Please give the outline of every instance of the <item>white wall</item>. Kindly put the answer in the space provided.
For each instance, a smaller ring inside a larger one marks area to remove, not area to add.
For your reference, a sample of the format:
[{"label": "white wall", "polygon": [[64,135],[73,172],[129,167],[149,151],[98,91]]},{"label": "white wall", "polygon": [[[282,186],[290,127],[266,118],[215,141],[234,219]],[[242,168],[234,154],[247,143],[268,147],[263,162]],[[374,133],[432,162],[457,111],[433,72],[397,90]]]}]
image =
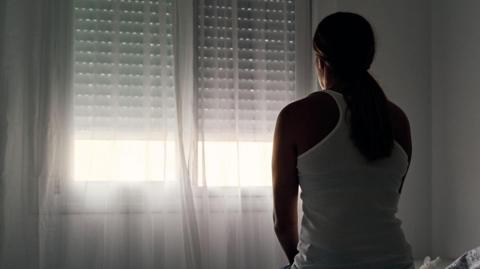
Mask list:
[{"label": "white wall", "polygon": [[403,221],[403,226],[408,240],[412,246],[416,257],[423,257],[430,254],[431,244],[431,118],[431,91],[430,78],[431,62],[430,53],[431,49],[430,34],[430,4],[428,0],[408,0],[396,1],[374,0],[312,0],[312,7],[314,31],[318,21],[335,10],[356,12],[366,17],[372,24],[377,36],[377,54],[372,69],[373,73],[379,81],[389,98],[403,108],[410,120],[412,132],[413,147],[412,162],[404,187],[400,205],[399,216]]},{"label": "white wall", "polygon": [[454,0],[437,0],[432,2],[432,101],[432,120],[433,142],[432,153],[433,227],[433,254],[447,257],[455,257],[467,250],[480,245],[480,80],[480,23],[479,19],[480,1]]}]

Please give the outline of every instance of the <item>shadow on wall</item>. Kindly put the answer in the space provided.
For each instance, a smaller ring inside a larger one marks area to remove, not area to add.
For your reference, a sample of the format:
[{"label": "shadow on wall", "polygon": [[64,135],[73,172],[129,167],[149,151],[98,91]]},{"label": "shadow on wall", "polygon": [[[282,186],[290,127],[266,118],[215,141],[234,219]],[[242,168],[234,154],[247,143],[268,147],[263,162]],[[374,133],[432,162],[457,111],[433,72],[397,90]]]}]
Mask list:
[{"label": "shadow on wall", "polygon": [[[4,182],[3,178],[4,172],[4,163],[6,144],[6,139],[7,121],[6,117],[7,103],[7,95],[6,91],[7,87],[6,76],[4,70],[6,69],[3,65],[4,53],[3,42],[0,42],[0,205],[4,204],[4,188],[3,186]],[[5,21],[5,1],[0,1],[0,36],[4,37]],[[2,256],[3,250],[3,233],[4,235],[3,221],[0,221],[0,257]],[[4,214],[2,205],[0,208],[0,220],[4,220]],[[1,259],[0,262],[1,265]]]}]

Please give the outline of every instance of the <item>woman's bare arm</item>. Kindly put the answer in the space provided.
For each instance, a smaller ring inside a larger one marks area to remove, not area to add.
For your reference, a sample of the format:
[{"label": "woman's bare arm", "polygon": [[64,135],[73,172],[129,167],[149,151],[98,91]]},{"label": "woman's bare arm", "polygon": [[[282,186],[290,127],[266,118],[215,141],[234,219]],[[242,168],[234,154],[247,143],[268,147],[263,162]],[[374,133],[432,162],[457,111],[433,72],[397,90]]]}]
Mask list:
[{"label": "woman's bare arm", "polygon": [[297,252],[298,236],[298,215],[297,211],[298,191],[298,177],[296,168],[297,160],[297,155],[292,132],[295,128],[292,124],[289,105],[280,112],[278,117],[275,129],[273,145],[272,166],[272,178],[274,205],[274,213],[273,211],[275,233],[290,263],[292,263]]}]

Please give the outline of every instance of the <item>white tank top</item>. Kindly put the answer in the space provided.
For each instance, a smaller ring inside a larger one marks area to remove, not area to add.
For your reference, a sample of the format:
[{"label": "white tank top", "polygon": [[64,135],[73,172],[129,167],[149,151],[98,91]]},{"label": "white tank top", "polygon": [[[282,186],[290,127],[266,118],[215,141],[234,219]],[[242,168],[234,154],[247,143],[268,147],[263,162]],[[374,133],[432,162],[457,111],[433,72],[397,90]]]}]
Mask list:
[{"label": "white tank top", "polygon": [[330,90],[326,90],[335,100],[339,108],[339,121],[331,132],[319,143],[297,157],[297,165],[301,194],[303,214],[297,254],[292,268],[306,269],[349,268],[377,268],[402,269],[411,267],[413,261],[410,246],[405,239],[401,226],[401,221],[395,217],[399,200],[399,190],[403,176],[408,169],[408,156],[396,141],[391,156],[380,160],[368,162],[354,144],[349,135],[349,125],[345,117],[347,107],[342,94]]}]

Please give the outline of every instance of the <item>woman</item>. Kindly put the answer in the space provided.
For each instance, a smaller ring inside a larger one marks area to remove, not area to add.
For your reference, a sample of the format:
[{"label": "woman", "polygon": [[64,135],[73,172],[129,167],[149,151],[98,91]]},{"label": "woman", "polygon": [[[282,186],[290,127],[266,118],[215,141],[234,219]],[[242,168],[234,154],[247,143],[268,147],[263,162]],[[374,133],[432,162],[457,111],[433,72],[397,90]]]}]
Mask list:
[{"label": "woman", "polygon": [[[403,181],[411,159],[411,144],[409,123],[404,111],[388,100],[380,87],[368,71],[373,60],[375,49],[374,35],[371,26],[363,17],[352,13],[338,12],[327,17],[318,24],[313,42],[316,58],[316,70],[321,90],[288,105],[280,112],[275,130],[272,166],[273,170],[274,216],[275,231],[291,265],[287,267],[292,269],[335,268],[380,268],[397,269],[414,268],[410,246],[405,240],[400,221],[395,216]],[[303,212],[300,232],[298,236],[297,212],[298,186],[300,186]]]}]

